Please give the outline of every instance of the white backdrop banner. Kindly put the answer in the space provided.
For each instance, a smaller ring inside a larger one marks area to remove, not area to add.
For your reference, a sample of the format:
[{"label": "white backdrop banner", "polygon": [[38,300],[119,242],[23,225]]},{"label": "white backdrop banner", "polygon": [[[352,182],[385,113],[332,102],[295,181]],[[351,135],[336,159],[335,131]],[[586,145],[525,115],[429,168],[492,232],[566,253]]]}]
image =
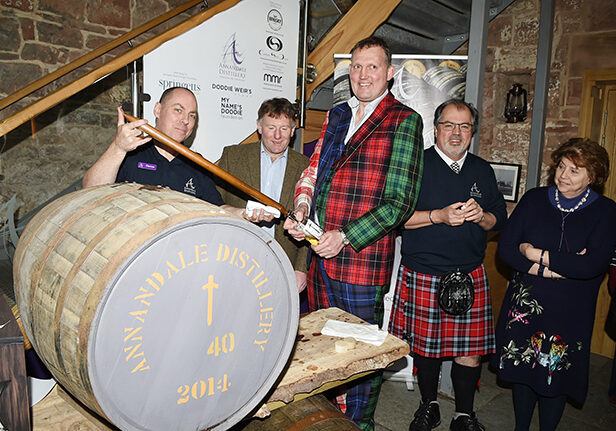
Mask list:
[{"label": "white backdrop banner", "polygon": [[199,119],[192,143],[186,143],[213,163],[220,157],[223,147],[240,142],[256,130],[257,110],[264,100],[275,97],[285,97],[292,102],[296,99],[300,1],[296,0],[244,0],[233,7],[209,19],[199,26],[165,43],[144,57],[144,92],[151,95],[151,101],[144,103],[144,115],[153,126],[155,122],[153,110],[163,91],[169,87],[180,86],[192,90],[198,98]]},{"label": "white backdrop banner", "polygon": [[[425,149],[434,144],[433,118],[436,107],[446,100],[453,98],[464,99],[467,62],[467,56],[419,55],[411,55],[393,54],[392,63],[396,69],[391,90],[396,99],[413,109],[421,115],[423,122],[423,136]],[[336,67],[334,73],[334,105],[345,102],[351,97],[350,83],[348,77],[351,54],[335,54]]]}]

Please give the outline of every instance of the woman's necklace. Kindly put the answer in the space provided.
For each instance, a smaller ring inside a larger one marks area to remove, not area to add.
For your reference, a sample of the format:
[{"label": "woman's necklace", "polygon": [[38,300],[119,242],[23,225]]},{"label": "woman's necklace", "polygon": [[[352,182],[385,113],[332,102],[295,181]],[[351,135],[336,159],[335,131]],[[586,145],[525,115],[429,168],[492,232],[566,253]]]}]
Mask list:
[{"label": "woman's necklace", "polygon": [[563,208],[560,204],[559,197],[559,192],[557,186],[555,189],[555,199],[557,207],[560,211],[569,213],[573,212],[578,209],[581,205],[585,203],[590,193],[590,188],[587,188],[586,192],[582,198],[578,202],[574,207],[567,209]]}]

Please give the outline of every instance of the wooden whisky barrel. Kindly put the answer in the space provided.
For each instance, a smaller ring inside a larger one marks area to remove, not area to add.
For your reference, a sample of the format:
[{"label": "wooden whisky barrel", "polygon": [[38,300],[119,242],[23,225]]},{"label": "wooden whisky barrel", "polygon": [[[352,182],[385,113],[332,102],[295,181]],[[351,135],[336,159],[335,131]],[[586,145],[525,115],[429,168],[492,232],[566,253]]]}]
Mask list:
[{"label": "wooden whisky barrel", "polygon": [[270,416],[264,419],[253,419],[246,423],[245,426],[241,427],[242,431],[338,431],[346,431],[361,430],[356,424],[323,396],[319,394],[294,402],[272,411]]},{"label": "wooden whisky barrel", "polygon": [[13,268],[16,294],[24,329],[34,348],[59,383],[83,403],[125,430],[224,430],[238,422],[259,405],[283,369],[293,347],[298,324],[299,304],[294,270],[281,247],[261,229],[210,204],[168,189],[126,183],[88,188],[60,197],[41,210],[26,227],[16,249]]}]

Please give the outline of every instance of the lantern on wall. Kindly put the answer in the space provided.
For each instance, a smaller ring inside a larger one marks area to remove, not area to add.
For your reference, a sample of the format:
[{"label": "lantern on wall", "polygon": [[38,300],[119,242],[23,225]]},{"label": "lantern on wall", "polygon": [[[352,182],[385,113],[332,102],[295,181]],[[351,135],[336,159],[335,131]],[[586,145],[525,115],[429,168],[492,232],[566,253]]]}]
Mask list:
[{"label": "lantern on wall", "polygon": [[527,114],[527,91],[522,88],[522,84],[515,83],[509,91],[508,90],[504,115],[506,118],[508,123],[513,123],[525,121]]}]

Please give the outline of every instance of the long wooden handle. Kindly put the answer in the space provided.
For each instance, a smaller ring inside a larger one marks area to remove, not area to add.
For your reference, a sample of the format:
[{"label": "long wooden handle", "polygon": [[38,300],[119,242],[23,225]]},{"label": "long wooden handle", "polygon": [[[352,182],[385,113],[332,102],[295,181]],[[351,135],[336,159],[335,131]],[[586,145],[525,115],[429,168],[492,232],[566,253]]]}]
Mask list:
[{"label": "long wooden handle", "polygon": [[[278,202],[272,199],[258,190],[209,161],[197,153],[189,149],[150,125],[146,124],[138,128],[143,131],[161,143],[199,165],[218,177],[222,179],[241,190],[262,203],[278,209],[286,218],[291,214]],[[123,113],[127,120],[132,122],[139,119],[127,113]]]}]

